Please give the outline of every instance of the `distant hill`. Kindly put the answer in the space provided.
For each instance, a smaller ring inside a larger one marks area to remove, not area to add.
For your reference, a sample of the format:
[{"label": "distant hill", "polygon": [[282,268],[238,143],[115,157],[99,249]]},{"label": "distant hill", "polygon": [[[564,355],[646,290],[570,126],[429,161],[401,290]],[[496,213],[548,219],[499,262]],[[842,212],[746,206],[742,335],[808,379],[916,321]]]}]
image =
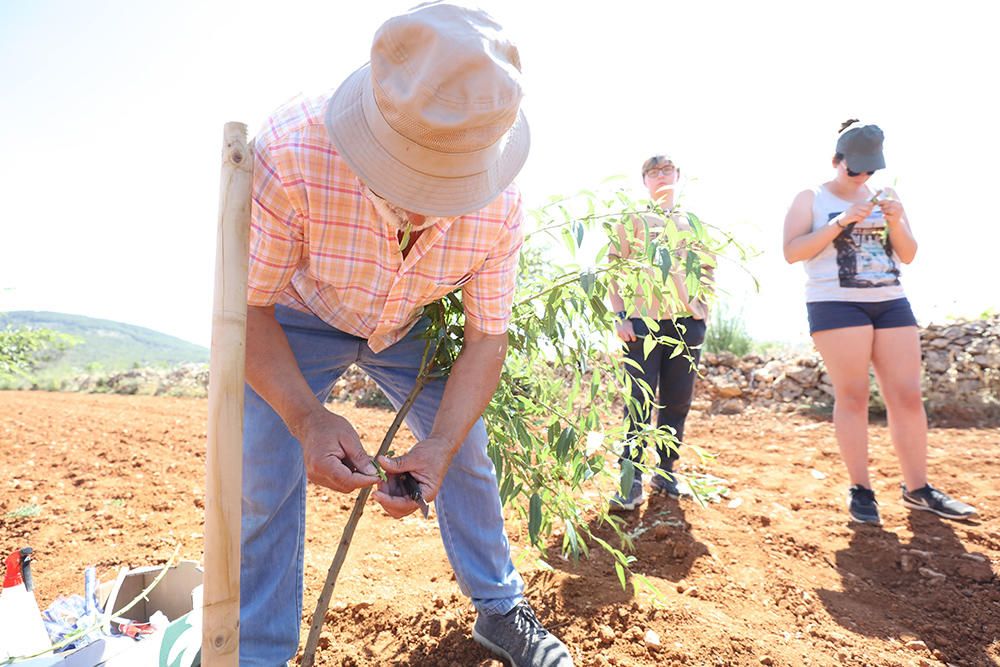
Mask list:
[{"label": "distant hill", "polygon": [[192,362],[209,362],[209,352],[207,348],[149,329],[119,322],[69,314],[37,311],[0,312],[0,329],[10,325],[16,327],[44,328],[72,335],[82,341],[44,371],[59,375],[75,369],[83,370],[98,367],[104,370],[121,370],[137,366],[168,366]]}]

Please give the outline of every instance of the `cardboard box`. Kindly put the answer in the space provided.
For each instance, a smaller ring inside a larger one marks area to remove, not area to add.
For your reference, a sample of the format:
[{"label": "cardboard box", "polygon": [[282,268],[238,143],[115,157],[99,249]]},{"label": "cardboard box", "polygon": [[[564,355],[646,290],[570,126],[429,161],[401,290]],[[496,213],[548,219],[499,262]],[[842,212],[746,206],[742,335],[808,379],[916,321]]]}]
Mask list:
[{"label": "cardboard box", "polygon": [[124,568],[111,586],[102,586],[98,594],[103,600],[105,614],[109,615],[113,626],[131,621],[145,623],[159,610],[171,621],[167,627],[137,640],[121,636],[106,637],[73,651],[15,663],[19,667],[200,667],[200,656],[202,625],[202,593],[203,569],[194,561],[182,561],[169,569],[165,576],[146,597],[125,613],[116,615],[118,611],[127,605],[155,580],[162,570],[160,566],[141,567],[130,570]]}]

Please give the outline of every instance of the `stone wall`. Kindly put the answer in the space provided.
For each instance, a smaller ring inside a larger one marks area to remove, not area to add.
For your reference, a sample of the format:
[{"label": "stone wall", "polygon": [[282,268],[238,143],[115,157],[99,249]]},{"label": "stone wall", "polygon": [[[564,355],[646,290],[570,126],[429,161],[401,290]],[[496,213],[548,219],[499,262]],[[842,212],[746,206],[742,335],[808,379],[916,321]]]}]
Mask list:
[{"label": "stone wall", "polygon": [[[925,402],[932,416],[944,414],[1000,418],[1000,315],[990,319],[928,326],[920,331],[924,368],[923,386]],[[702,371],[705,375],[697,384],[694,408],[712,413],[735,414],[750,408],[793,410],[832,405],[833,391],[830,378],[816,352],[802,354],[764,357],[756,355],[737,357],[728,353],[703,355]],[[83,375],[66,384],[63,390],[74,391],[155,395],[206,396],[209,367],[203,364],[187,364],[169,369],[141,368],[102,376]],[[351,401],[366,405],[388,406],[373,383],[359,369],[351,368],[334,386],[331,401]],[[872,405],[877,409],[884,407],[873,382]]]},{"label": "stone wall", "polygon": [[[930,414],[1000,417],[1000,315],[987,320],[930,325],[920,331],[924,370],[922,382],[925,403]],[[790,410],[808,406],[832,405],[833,390],[830,378],[817,352],[804,354],[763,358],[754,354],[739,358],[729,354],[705,354],[703,366],[705,377],[699,384],[695,407],[713,412],[738,413],[750,406]],[[885,409],[877,388],[873,381],[871,399],[873,409]]]}]

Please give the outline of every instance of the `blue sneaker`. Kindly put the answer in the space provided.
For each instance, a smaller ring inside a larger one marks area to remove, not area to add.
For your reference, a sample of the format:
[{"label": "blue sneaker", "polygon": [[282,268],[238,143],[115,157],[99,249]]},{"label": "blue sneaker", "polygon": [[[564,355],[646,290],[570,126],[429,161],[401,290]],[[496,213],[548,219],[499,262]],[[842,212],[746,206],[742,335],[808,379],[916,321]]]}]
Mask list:
[{"label": "blue sneaker", "polygon": [[634,480],[629,493],[625,497],[621,494],[620,490],[613,496],[609,504],[609,512],[622,512],[634,510],[643,503],[645,499],[641,477],[637,476]]},{"label": "blue sneaker", "polygon": [[651,488],[654,493],[662,493],[673,499],[678,499],[683,495],[689,495],[680,489],[676,477],[671,469],[660,468],[658,471],[654,472],[651,481]]},{"label": "blue sneaker", "polygon": [[881,522],[877,503],[874,492],[870,489],[859,484],[850,487],[849,492],[848,505],[851,518],[856,522],[879,525]]},{"label": "blue sneaker", "polygon": [[921,488],[910,491],[903,484],[902,489],[902,498],[904,506],[913,509],[932,512],[944,518],[962,520],[974,516],[978,513],[975,508],[963,502],[953,499],[946,494],[934,488],[928,484]]}]

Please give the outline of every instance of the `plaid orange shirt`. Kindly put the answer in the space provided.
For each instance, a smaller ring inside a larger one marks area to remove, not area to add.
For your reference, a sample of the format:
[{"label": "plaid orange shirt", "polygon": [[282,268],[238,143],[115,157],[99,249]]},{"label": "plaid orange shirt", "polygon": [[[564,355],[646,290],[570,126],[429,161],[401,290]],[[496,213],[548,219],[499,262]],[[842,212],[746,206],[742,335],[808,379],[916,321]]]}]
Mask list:
[{"label": "plaid orange shirt", "polygon": [[401,339],[418,320],[424,306],[461,287],[466,322],[486,334],[504,334],[510,321],[519,251],[523,238],[523,212],[519,190],[512,184],[484,209],[462,217],[445,219],[424,231],[403,259],[396,229],[383,222],[364,193],[365,187],[330,143],[324,123],[324,112],[329,95],[311,99],[295,98],[275,112],[255,138],[248,304],[254,306],[281,304],[313,314],[339,330],[367,339],[372,350],[379,352]]}]

